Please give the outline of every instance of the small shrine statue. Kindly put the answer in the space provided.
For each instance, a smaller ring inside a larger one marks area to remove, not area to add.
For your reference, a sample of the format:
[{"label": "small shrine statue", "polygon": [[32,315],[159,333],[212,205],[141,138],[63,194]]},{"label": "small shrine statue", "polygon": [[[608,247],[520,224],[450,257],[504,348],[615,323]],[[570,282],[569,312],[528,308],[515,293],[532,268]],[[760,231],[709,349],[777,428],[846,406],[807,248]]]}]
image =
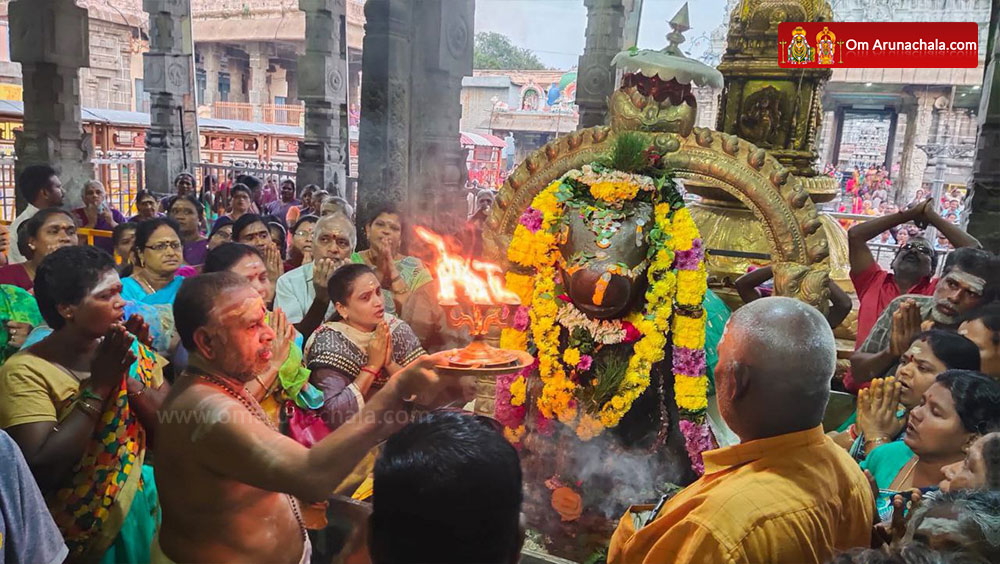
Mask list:
[{"label": "small shrine statue", "polygon": [[709,289],[700,234],[684,203],[684,190],[663,162],[652,133],[691,134],[696,106],[690,83],[723,85],[718,71],[683,56],[677,47],[687,26],[686,9],[671,22],[670,46],[661,51],[626,50],[614,60],[625,75],[611,100],[614,141],[591,163],[569,168],[536,195],[521,216],[506,253],[513,268],[506,274],[507,287],[520,295],[522,305],[512,327],[502,332],[501,347],[529,351],[538,361],[524,372],[498,379],[495,413],[509,439],[521,449],[527,492],[525,506],[529,526],[543,534],[548,551],[582,562],[606,545],[621,513],[634,499],[655,499],[690,482],[703,471],[701,452],[716,445],[708,413],[715,350],[729,311]]}]

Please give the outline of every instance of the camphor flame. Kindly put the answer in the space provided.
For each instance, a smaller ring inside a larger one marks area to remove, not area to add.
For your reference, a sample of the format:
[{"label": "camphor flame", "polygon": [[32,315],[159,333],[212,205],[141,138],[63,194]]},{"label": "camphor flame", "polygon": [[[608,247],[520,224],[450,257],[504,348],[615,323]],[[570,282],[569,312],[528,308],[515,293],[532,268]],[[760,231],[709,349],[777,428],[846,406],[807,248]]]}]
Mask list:
[{"label": "camphor flame", "polygon": [[439,300],[442,305],[458,305],[458,293],[459,287],[473,305],[520,305],[519,296],[505,288],[501,268],[496,264],[463,258],[449,252],[443,237],[432,231],[421,226],[416,226],[415,231],[418,236],[435,250],[436,262],[434,266],[439,284]]}]

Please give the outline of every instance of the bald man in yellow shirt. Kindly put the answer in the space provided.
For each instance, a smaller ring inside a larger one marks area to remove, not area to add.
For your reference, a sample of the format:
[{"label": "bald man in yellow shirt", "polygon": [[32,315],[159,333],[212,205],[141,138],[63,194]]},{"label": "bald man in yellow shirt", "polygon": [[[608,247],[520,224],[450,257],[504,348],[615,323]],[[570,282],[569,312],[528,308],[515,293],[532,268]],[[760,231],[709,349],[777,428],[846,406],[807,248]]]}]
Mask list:
[{"label": "bald man in yellow shirt", "polygon": [[655,511],[651,506],[633,506],[623,517],[611,541],[608,564],[823,564],[838,551],[869,545],[875,504],[866,478],[851,457],[824,435],[821,423],[830,390],[836,355],[833,335],[822,315],[811,307],[789,298],[765,298],[749,304],[733,313],[719,346],[719,362],[716,371],[717,400],[723,417],[742,443],[704,453],[705,475]]}]

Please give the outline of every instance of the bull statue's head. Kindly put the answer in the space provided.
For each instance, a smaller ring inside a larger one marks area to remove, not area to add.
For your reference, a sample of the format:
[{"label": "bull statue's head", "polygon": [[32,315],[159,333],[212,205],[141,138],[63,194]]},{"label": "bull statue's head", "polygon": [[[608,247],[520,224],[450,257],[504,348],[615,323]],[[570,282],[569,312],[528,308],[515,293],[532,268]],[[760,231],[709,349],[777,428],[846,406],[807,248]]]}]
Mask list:
[{"label": "bull statue's head", "polygon": [[599,319],[611,319],[622,317],[632,309],[646,292],[647,253],[649,248],[648,235],[654,224],[653,209],[650,204],[642,202],[628,202],[619,209],[589,204],[567,205],[566,220],[560,240],[560,250],[563,259],[561,268],[563,283],[573,304],[588,317]]}]

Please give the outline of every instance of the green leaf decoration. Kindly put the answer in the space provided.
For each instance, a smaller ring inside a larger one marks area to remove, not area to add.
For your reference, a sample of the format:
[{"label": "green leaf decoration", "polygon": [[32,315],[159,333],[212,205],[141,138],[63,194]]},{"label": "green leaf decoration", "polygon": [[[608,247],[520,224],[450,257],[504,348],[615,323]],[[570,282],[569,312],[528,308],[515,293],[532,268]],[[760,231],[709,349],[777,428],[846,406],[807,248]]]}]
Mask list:
[{"label": "green leaf decoration", "polygon": [[624,132],[616,137],[607,163],[610,168],[621,171],[631,173],[640,172],[648,168],[648,159],[647,150],[650,146],[650,141],[646,135],[636,132]]},{"label": "green leaf decoration", "polygon": [[593,390],[593,401],[598,407],[609,401],[617,391],[626,374],[632,349],[629,345],[622,347],[613,347],[602,350],[595,361],[594,368],[589,372],[597,377],[597,383]]}]

